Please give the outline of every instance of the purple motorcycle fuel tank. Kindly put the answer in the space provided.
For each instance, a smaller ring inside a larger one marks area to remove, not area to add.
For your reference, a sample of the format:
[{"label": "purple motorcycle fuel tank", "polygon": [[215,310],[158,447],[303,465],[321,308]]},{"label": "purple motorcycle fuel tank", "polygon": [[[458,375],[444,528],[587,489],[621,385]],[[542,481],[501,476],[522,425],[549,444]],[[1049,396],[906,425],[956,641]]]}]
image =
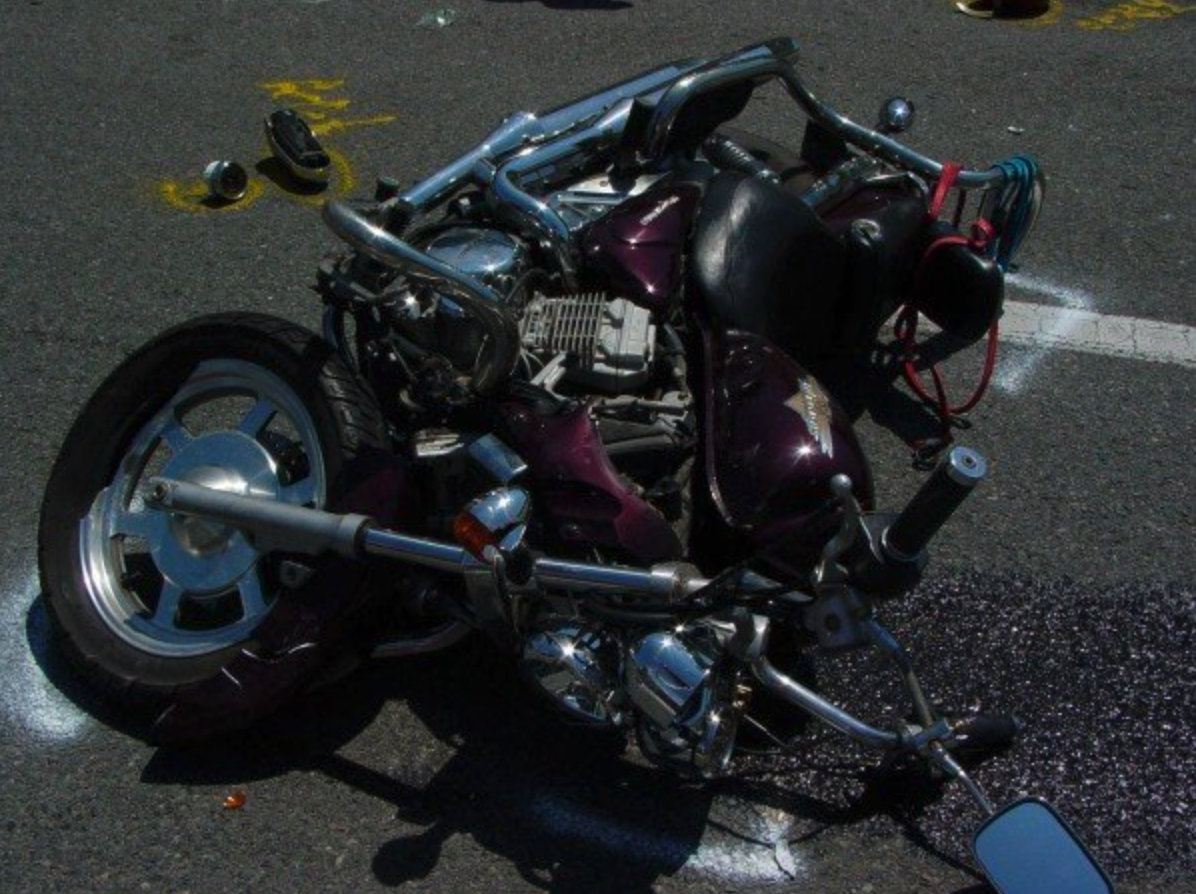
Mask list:
[{"label": "purple motorcycle fuel tank", "polygon": [[700,198],[700,190],[692,184],[677,184],[650,190],[625,202],[590,226],[583,237],[582,247],[588,265],[604,275],[618,294],[658,314],[667,314],[680,292],[683,279],[682,261],[685,246]]},{"label": "purple motorcycle fuel tank", "polygon": [[825,542],[834,531],[840,514],[830,503],[830,480],[839,473],[850,477],[855,495],[865,510],[874,506],[873,475],[847,415],[814,377],[780,349],[758,336],[735,331],[725,332],[699,325],[702,330],[705,414],[703,435],[707,478],[713,500],[726,524],[749,541],[764,562],[785,574],[804,575],[815,562]]},{"label": "purple motorcycle fuel tank", "polygon": [[[836,527],[839,513],[830,502],[829,480],[839,473],[849,476],[861,505],[870,509],[874,500],[872,473],[846,414],[809,373],[779,348],[760,336],[724,329],[699,313],[689,315],[697,329],[703,394],[700,398],[705,485],[724,524],[770,567],[788,576],[806,575]],[[547,414],[525,405],[508,403],[501,410],[509,438],[529,462],[538,495],[559,535],[576,543],[619,548],[643,562],[680,558],[684,548],[665,519],[615,471],[586,406],[561,414]],[[610,292],[651,310],[659,320],[667,319],[685,289],[683,262],[702,192],[690,183],[652,189],[629,200],[589,226],[581,241],[587,266],[609,283]]]}]

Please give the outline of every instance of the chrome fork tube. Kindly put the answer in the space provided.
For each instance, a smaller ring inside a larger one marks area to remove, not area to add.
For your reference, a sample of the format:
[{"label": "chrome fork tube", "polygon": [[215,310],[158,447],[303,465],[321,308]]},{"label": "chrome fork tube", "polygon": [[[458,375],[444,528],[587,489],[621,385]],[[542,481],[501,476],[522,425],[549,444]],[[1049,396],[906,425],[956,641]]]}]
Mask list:
[{"label": "chrome fork tube", "polygon": [[465,549],[455,544],[407,535],[381,528],[369,527],[359,541],[362,551],[367,554],[407,562],[440,571],[461,573],[472,566],[486,567],[479,562]]},{"label": "chrome fork tube", "polygon": [[707,585],[709,581],[703,578],[687,576],[670,567],[656,567],[648,570],[619,566],[603,565],[542,557],[535,560],[533,573],[535,581],[542,587],[575,591],[594,591],[617,592],[655,597],[663,602],[689,595]]},{"label": "chrome fork tube", "polygon": [[[375,556],[414,564],[442,572],[465,573],[491,567],[455,543],[410,535],[376,526],[372,520],[362,515],[343,515],[284,503],[268,498],[223,491],[188,482],[154,477],[147,501],[149,509],[213,520],[245,532],[265,551],[285,550],[312,555],[335,552],[345,556]],[[642,569],[540,557],[534,561],[533,576],[539,585],[573,591],[608,591],[667,599],[687,595],[704,587],[710,582],[689,572],[690,565],[665,565]]]},{"label": "chrome fork tube", "polygon": [[[615,592],[667,601],[696,591],[709,583],[705,579],[685,576],[669,566],[647,569],[605,565],[541,557],[534,561],[532,578],[540,587],[577,592]],[[367,554],[414,564],[440,571],[455,573],[488,570],[490,566],[479,561],[464,548],[451,543],[413,536],[375,527],[367,527],[359,540],[361,550]]]}]

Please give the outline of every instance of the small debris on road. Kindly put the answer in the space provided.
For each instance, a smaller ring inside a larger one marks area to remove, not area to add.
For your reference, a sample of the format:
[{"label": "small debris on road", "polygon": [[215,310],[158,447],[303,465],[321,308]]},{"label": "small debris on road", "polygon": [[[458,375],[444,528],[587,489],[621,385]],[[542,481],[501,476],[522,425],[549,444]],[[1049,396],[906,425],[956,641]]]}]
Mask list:
[{"label": "small debris on road", "polygon": [[207,165],[203,173],[203,179],[209,191],[210,199],[233,203],[243,198],[248,190],[248,175],[244,168],[235,161],[216,160]]},{"label": "small debris on road", "polygon": [[239,810],[244,806],[247,800],[247,796],[245,792],[241,791],[237,791],[230,794],[223,799],[222,804],[223,808],[227,810]]},{"label": "small debris on road", "polygon": [[961,0],[955,4],[958,11],[975,18],[1003,18],[1007,19],[1034,18],[1043,15],[1051,9],[1051,0]]},{"label": "small debris on road", "polygon": [[440,28],[446,27],[454,22],[458,15],[457,10],[445,7],[434,10],[426,14],[418,21],[417,26]]}]

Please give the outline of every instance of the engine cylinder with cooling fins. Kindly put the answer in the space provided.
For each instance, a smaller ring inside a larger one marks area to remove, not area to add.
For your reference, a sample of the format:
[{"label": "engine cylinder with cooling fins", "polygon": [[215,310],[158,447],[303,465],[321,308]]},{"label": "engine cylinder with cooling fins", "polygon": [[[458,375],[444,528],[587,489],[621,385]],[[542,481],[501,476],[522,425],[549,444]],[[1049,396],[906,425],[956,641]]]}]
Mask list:
[{"label": "engine cylinder with cooling fins", "polygon": [[643,386],[650,379],[655,350],[656,330],[649,311],[623,298],[608,300],[604,293],[597,292],[554,297],[536,294],[525,308],[519,325],[524,348],[547,359],[560,354],[569,355],[566,379],[574,383],[610,393],[621,393]]}]

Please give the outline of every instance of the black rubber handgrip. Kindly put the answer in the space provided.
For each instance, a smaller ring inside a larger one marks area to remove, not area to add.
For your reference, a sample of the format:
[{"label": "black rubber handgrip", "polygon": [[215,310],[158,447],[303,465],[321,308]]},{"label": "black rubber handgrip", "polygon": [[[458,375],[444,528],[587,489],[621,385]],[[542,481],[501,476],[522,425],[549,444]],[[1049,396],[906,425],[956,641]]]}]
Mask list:
[{"label": "black rubber handgrip", "polygon": [[986,473],[986,463],[979,454],[965,447],[955,447],[948,453],[898,517],[885,531],[882,539],[883,547],[890,558],[900,561],[914,560]]}]

